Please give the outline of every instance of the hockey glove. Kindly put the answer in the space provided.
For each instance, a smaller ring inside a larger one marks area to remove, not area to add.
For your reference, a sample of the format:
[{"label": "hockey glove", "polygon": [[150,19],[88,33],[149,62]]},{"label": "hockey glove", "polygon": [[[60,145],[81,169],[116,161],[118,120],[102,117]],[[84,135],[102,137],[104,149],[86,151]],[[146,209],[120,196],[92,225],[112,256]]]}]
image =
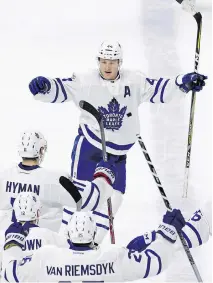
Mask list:
[{"label": "hockey glove", "polygon": [[146,249],[151,243],[155,241],[156,237],[156,231],[150,231],[152,232],[147,232],[144,234],[133,239],[127,246],[128,249],[133,250],[140,252]]},{"label": "hockey glove", "polygon": [[167,211],[163,218],[163,223],[159,225],[157,232],[158,233],[164,237],[164,238],[173,243],[176,241],[177,237],[177,232],[179,233],[185,225],[185,220],[181,213],[181,211],[176,209],[174,209],[170,212],[171,211]]},{"label": "hockey glove", "polygon": [[114,161],[110,160],[112,161],[108,160],[110,161],[106,162],[102,161],[97,164],[94,175],[94,179],[100,177],[101,177],[105,178],[107,182],[111,185],[114,183],[116,175],[116,168],[114,164]]},{"label": "hockey glove", "polygon": [[32,94],[35,95],[39,93],[45,94],[46,93],[50,90],[51,86],[50,82],[47,78],[40,76],[35,78],[30,82],[29,87],[29,88]]},{"label": "hockey glove", "polygon": [[175,81],[177,86],[184,92],[187,93],[192,90],[198,92],[202,90],[205,85],[205,81],[208,77],[194,72],[193,73],[189,73],[184,75],[181,75],[177,76],[176,81]]},{"label": "hockey glove", "polygon": [[29,222],[27,222],[22,226],[23,225],[19,222],[15,222],[9,226],[5,233],[5,239],[4,250],[5,250],[12,246],[18,246],[22,248],[24,247],[25,243],[25,238],[28,234],[29,233],[29,229],[31,225]]}]

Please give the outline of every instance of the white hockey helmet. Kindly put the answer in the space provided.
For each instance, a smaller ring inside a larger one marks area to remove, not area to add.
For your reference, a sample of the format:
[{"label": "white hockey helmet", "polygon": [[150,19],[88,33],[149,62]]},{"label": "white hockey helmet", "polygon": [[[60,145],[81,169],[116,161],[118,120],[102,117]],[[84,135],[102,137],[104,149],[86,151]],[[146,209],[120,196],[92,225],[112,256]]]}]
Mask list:
[{"label": "white hockey helmet", "polygon": [[19,193],[14,203],[13,208],[14,209],[17,221],[31,221],[36,220],[36,223],[38,223],[39,217],[40,216],[41,204],[38,195],[34,193],[30,192],[21,192],[23,193]]},{"label": "white hockey helmet", "polygon": [[40,132],[30,131],[25,131],[22,135],[21,141],[19,145],[19,151],[18,149],[19,155],[23,158],[38,158],[39,160],[39,164],[43,161],[45,153],[47,150],[47,142],[44,138],[44,137]]},{"label": "white hockey helmet", "polygon": [[94,242],[94,238],[96,233],[96,223],[93,216],[92,212],[86,212],[78,211],[73,214],[70,221],[68,225],[68,235],[72,243],[77,244],[85,244],[89,243]]},{"label": "white hockey helmet", "polygon": [[99,58],[111,60],[119,60],[119,65],[121,65],[123,61],[123,57],[122,50],[120,43],[116,42],[104,41],[101,45],[98,52],[97,57],[98,61],[99,59]]}]

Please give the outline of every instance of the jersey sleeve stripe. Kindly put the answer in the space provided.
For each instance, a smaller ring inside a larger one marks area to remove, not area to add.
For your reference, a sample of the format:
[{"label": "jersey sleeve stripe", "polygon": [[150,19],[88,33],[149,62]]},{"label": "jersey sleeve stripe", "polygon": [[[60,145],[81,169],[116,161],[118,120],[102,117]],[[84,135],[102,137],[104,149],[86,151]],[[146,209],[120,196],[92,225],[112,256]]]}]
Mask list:
[{"label": "jersey sleeve stripe", "polygon": [[65,208],[64,207],[63,211],[68,214],[71,215],[73,215],[73,212],[69,210],[68,210]]},{"label": "jersey sleeve stripe", "polygon": [[78,182],[74,180],[73,181],[72,180],[73,184],[78,185],[84,187],[86,187],[86,185],[82,183]]},{"label": "jersey sleeve stripe", "polygon": [[66,220],[62,219],[62,223],[66,225],[68,225],[68,222]]},{"label": "jersey sleeve stripe", "polygon": [[145,250],[145,253],[148,259],[147,265],[147,269],[145,274],[144,277],[145,278],[149,275],[151,264],[151,256],[148,254],[150,253],[156,257],[157,257],[158,262],[159,266],[158,271],[156,274],[157,275],[161,272],[162,268],[162,264],[160,256],[155,252],[153,250],[149,249]]},{"label": "jersey sleeve stripe", "polygon": [[4,278],[8,283],[9,281],[7,278],[6,268],[4,274]]},{"label": "jersey sleeve stripe", "polygon": [[160,98],[161,103],[164,103],[163,97],[166,86],[169,81],[169,80],[170,79],[166,80],[161,91]]},{"label": "jersey sleeve stripe", "polygon": [[59,88],[57,83],[54,79],[54,82],[56,86],[56,94],[54,100],[50,103],[55,103],[57,101],[59,92]]},{"label": "jersey sleeve stripe", "polygon": [[93,214],[100,216],[104,218],[109,219],[109,216],[104,214],[97,211],[93,211]]},{"label": "jersey sleeve stripe", "polygon": [[67,94],[63,85],[63,84],[59,78],[56,78],[56,79],[60,86],[63,94],[64,96],[64,100],[60,102],[62,103],[66,101],[67,99]]},{"label": "jersey sleeve stripe", "polygon": [[92,210],[94,211],[97,207],[99,203],[100,197],[100,191],[98,187],[95,183],[92,183],[92,187],[93,185],[94,187],[98,192],[98,196],[95,204]]},{"label": "jersey sleeve stripe", "polygon": [[110,228],[105,225],[98,223],[96,223],[96,226],[102,228],[106,230],[110,230],[108,229]]},{"label": "jersey sleeve stripe", "polygon": [[196,235],[200,246],[201,244],[202,246],[202,240],[198,231],[197,230],[191,223],[187,222],[186,223],[186,227],[187,225],[190,229],[191,227],[191,229]]},{"label": "jersey sleeve stripe", "polygon": [[91,189],[90,193],[85,202],[83,206],[82,205],[82,209],[83,209],[87,206],[93,195],[94,191],[94,185],[93,187],[91,183]]},{"label": "jersey sleeve stripe", "polygon": [[160,85],[163,80],[163,78],[160,78],[157,83],[155,87],[155,90],[153,96],[151,97],[150,102],[154,103],[154,101],[153,100],[156,95],[157,95],[158,91]]},{"label": "jersey sleeve stripe", "polygon": [[183,236],[186,241],[189,248],[192,248],[192,244],[190,240],[184,231],[182,230],[181,232]]},{"label": "jersey sleeve stripe", "polygon": [[16,259],[13,263],[13,276],[15,280],[15,282],[19,282],[16,272],[17,262],[17,261]]},{"label": "jersey sleeve stripe", "polygon": [[84,139],[84,137],[79,135],[75,138],[74,144],[71,156],[72,161],[71,168],[71,175],[72,177],[75,176],[75,178],[78,178],[78,174],[77,176],[78,171],[77,168],[78,168],[80,152],[81,150],[82,143]]}]

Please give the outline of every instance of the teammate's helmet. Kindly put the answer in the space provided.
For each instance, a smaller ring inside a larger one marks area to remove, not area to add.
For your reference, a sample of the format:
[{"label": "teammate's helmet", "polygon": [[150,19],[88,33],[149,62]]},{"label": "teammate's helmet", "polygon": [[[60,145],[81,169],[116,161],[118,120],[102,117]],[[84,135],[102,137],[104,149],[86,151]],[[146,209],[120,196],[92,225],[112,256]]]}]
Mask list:
[{"label": "teammate's helmet", "polygon": [[38,158],[39,160],[39,164],[42,162],[46,151],[47,151],[47,141],[45,140],[43,135],[39,132],[29,131],[27,131],[22,134],[22,136],[21,141],[19,145],[19,155],[23,158]]},{"label": "teammate's helmet", "polygon": [[40,215],[41,205],[39,198],[35,193],[31,193],[23,192],[24,193],[19,193],[14,203],[13,208],[14,209],[17,221],[31,221],[36,220],[37,223]]},{"label": "teammate's helmet", "polygon": [[101,45],[98,52],[97,56],[98,60],[99,58],[111,60],[119,60],[119,64],[121,65],[123,60],[123,57],[121,45],[117,42],[104,41]]},{"label": "teammate's helmet", "polygon": [[72,216],[70,221],[68,225],[68,235],[72,243],[77,244],[85,244],[93,242],[96,232],[96,223],[93,216],[92,212],[84,212],[80,211],[82,212],[75,212]]}]

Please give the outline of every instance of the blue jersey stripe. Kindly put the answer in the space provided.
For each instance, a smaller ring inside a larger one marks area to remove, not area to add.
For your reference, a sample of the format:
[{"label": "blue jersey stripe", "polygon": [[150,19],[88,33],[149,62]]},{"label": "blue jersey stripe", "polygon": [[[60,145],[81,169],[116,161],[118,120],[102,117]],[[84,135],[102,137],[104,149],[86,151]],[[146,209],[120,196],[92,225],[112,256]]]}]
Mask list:
[{"label": "blue jersey stripe", "polygon": [[63,224],[68,225],[68,222],[66,220],[62,219],[62,223],[65,223]]},{"label": "blue jersey stripe", "polygon": [[59,92],[59,88],[57,82],[54,80],[56,87],[56,94],[54,100],[50,103],[55,103],[57,101]]},{"label": "blue jersey stripe", "polygon": [[4,274],[4,279],[8,282],[10,281],[7,279],[6,268]]},{"label": "blue jersey stripe", "polygon": [[87,199],[82,207],[83,210],[86,206],[87,206],[93,195],[94,191],[94,186],[91,185],[91,190],[89,195]]},{"label": "blue jersey stripe", "polygon": [[67,94],[62,82],[61,81],[59,78],[56,78],[56,79],[60,86],[63,94],[64,96],[64,100],[60,102],[62,103],[66,101],[67,99]]},{"label": "blue jersey stripe", "polygon": [[16,272],[17,261],[16,259],[13,263],[13,276],[15,280],[15,282],[19,282]]},{"label": "blue jersey stripe", "polygon": [[181,232],[183,236],[186,241],[189,248],[192,248],[192,244],[189,238],[183,230]]},{"label": "blue jersey stripe", "polygon": [[109,230],[109,227],[105,225],[98,223],[96,223],[96,226],[102,228],[106,230]]},{"label": "blue jersey stripe", "polygon": [[[118,145],[111,142],[106,141],[106,146],[111,148],[115,150],[129,150],[134,144],[135,143],[123,145]],[[85,123],[84,126],[87,133],[90,137],[92,139],[100,143],[101,143],[101,139],[96,136],[88,127]],[[79,132],[80,136],[82,133],[84,136],[83,132],[81,133],[80,129]]]},{"label": "blue jersey stripe", "polygon": [[164,103],[163,97],[164,93],[166,87],[168,82],[169,82],[169,78],[168,80],[166,80],[161,91],[160,98],[161,103]]},{"label": "blue jersey stripe", "polygon": [[93,211],[93,214],[100,216],[104,218],[109,219],[109,216],[105,214],[101,213],[97,211]]},{"label": "blue jersey stripe", "polygon": [[73,212],[70,211],[65,208],[64,207],[63,211],[68,214],[71,215],[73,215]]},{"label": "blue jersey stripe", "polygon": [[92,210],[94,211],[97,207],[99,203],[100,197],[100,191],[98,187],[95,183],[92,183],[92,187],[93,185],[94,187],[98,192],[98,197],[94,206]]},{"label": "blue jersey stripe", "polygon": [[186,223],[186,227],[187,225],[190,229],[191,227],[191,229],[195,234],[197,237],[199,244],[200,245],[202,245],[202,240],[198,231],[197,230],[191,223],[187,222]]},{"label": "blue jersey stripe", "polygon": [[74,144],[71,156],[72,161],[71,168],[71,176],[73,176],[73,173],[75,161],[76,153],[78,144],[81,136],[77,136],[74,142]]},{"label": "blue jersey stripe", "polygon": [[153,96],[151,97],[150,102],[154,103],[154,101],[153,100],[156,95],[157,95],[158,91],[160,85],[163,80],[163,78],[160,78],[157,83],[155,87],[155,90]]},{"label": "blue jersey stripe", "polygon": [[73,182],[72,180],[73,184],[78,185],[84,187],[86,187],[86,185],[80,182],[73,180]]},{"label": "blue jersey stripe", "polygon": [[147,249],[146,248],[145,253],[148,259],[146,272],[144,276],[144,278],[148,277],[150,271],[151,261],[151,256],[148,254],[150,253],[156,257],[157,257],[159,265],[159,267],[158,271],[156,275],[157,275],[161,272],[162,268],[162,264],[160,256],[154,251],[150,249]]}]

